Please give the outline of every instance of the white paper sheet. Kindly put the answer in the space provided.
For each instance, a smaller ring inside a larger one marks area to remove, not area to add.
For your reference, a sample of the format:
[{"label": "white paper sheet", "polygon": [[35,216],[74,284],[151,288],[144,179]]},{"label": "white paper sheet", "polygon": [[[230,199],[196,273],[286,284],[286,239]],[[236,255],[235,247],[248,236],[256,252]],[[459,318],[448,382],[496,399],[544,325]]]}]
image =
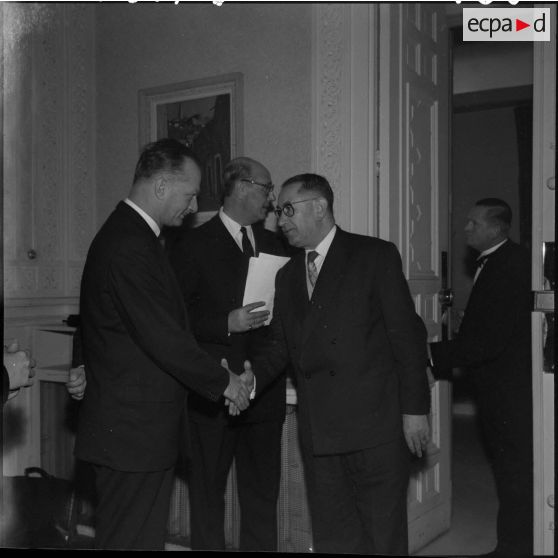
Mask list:
[{"label": "white paper sheet", "polygon": [[243,302],[243,306],[253,302],[261,301],[265,301],[265,306],[256,308],[255,311],[270,310],[270,316],[265,325],[270,323],[273,313],[273,303],[275,291],[275,277],[280,268],[288,262],[289,258],[272,255],[264,253],[260,253],[258,257],[250,257],[248,272],[246,283]]}]

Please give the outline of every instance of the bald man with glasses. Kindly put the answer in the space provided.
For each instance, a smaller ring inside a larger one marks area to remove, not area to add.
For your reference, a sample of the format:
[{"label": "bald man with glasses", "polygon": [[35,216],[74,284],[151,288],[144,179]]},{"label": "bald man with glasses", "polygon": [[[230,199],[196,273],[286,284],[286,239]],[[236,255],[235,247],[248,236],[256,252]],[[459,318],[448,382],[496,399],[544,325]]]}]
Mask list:
[{"label": "bald man with glasses", "polygon": [[[263,342],[270,329],[264,325],[270,312],[260,309],[264,302],[242,305],[249,258],[262,252],[277,255],[285,255],[285,246],[279,237],[262,226],[275,198],[269,171],[260,163],[244,156],[231,161],[224,169],[224,202],[217,215],[200,227],[188,231],[173,247],[170,257],[185,299],[194,333],[199,344],[219,362],[225,357],[231,369],[251,358],[253,347]],[[281,376],[264,389],[256,402],[238,416],[232,416],[219,406],[193,394],[189,401],[189,418],[193,441],[189,482],[191,513],[191,547],[195,550],[225,550],[224,497],[227,479],[234,457],[241,514],[240,551],[277,551],[277,503],[280,479],[281,436],[285,413],[285,377]]]}]

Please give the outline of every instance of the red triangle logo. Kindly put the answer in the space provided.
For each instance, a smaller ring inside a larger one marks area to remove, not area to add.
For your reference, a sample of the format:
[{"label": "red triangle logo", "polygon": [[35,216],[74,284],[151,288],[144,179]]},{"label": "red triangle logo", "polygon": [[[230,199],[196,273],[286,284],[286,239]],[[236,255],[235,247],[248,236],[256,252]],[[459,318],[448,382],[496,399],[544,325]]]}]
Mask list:
[{"label": "red triangle logo", "polygon": [[516,19],[516,31],[519,31],[524,29],[531,26],[527,23],[517,18]]}]

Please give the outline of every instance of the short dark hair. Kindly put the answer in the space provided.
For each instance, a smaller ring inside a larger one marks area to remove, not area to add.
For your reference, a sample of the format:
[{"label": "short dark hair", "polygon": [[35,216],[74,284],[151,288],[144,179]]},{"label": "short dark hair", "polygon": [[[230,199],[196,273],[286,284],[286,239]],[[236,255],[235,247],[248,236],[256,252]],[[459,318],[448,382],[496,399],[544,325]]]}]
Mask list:
[{"label": "short dark hair", "polygon": [[199,160],[192,150],[179,140],[168,138],[164,138],[148,144],[144,146],[141,153],[135,169],[133,182],[134,184],[141,179],[149,178],[154,174],[161,171],[178,171],[183,164],[185,159],[190,159],[194,161],[199,168],[201,168]]},{"label": "short dark hair", "polygon": [[295,183],[301,183],[299,190],[300,191],[314,192],[325,198],[328,204],[328,209],[333,216],[333,210],[334,196],[333,191],[327,179],[321,175],[310,173],[305,173],[303,174],[296,175],[288,179],[282,184],[282,188]]},{"label": "short dark hair", "polygon": [[232,194],[236,181],[241,178],[246,178],[250,176],[252,169],[251,160],[245,157],[239,157],[230,161],[225,167],[223,173],[223,181],[224,187],[222,196],[227,197]]},{"label": "short dark hair", "polygon": [[497,225],[501,228],[502,232],[507,234],[511,226],[512,218],[512,211],[509,205],[505,201],[498,198],[483,198],[485,199],[478,200],[475,205],[481,207],[487,208],[486,217],[492,223]]}]

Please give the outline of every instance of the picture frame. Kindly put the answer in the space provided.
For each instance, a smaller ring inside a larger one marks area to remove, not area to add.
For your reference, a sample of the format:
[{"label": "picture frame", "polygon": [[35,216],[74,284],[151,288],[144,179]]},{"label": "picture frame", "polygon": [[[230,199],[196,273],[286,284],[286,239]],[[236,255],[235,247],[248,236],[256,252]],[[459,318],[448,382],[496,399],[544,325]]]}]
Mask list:
[{"label": "picture frame", "polygon": [[185,142],[197,154],[202,166],[202,179],[198,201],[197,225],[206,220],[221,206],[223,190],[222,173],[226,164],[242,152],[243,140],[243,121],[242,117],[243,97],[243,75],[239,72],[223,75],[143,89],[139,90],[139,139],[140,149],[148,143],[166,137],[172,137]]}]

